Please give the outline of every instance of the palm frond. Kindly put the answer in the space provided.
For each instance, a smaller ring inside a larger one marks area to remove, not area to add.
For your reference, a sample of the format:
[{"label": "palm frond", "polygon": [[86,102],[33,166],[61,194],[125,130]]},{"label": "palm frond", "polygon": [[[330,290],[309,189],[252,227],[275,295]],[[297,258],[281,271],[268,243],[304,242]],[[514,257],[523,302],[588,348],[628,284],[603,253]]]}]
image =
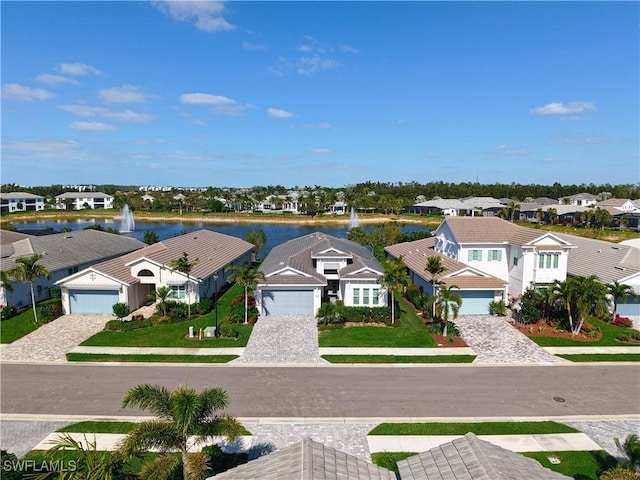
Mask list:
[{"label": "palm frond", "polygon": [[122,403],[122,408],[136,407],[144,410],[148,410],[158,417],[164,420],[171,420],[172,416],[171,407],[171,392],[166,388],[160,385],[142,384],[134,387],[127,392]]},{"label": "palm frond", "polygon": [[153,421],[138,423],[123,440],[119,447],[120,453],[126,457],[130,457],[149,450],[154,449],[164,452],[180,449],[187,439],[177,431],[173,424],[165,422]]},{"label": "palm frond", "polygon": [[207,388],[200,392],[201,404],[201,417],[208,417],[216,411],[225,409],[228,406],[229,398],[225,390],[220,388]]},{"label": "palm frond", "polygon": [[192,388],[182,387],[171,394],[171,410],[173,419],[176,425],[176,428],[185,434],[188,434],[192,427],[199,419],[199,415],[201,403],[200,395]]},{"label": "palm frond", "polygon": [[140,480],[166,480],[169,476],[176,468],[180,462],[179,457],[172,455],[161,455],[156,457],[153,462],[145,465],[140,473]]},{"label": "palm frond", "polygon": [[234,417],[223,415],[214,418],[208,421],[200,423],[194,434],[199,435],[195,442],[197,444],[202,444],[212,437],[223,436],[230,442],[234,441],[243,434],[244,428],[241,423],[237,421]]},{"label": "palm frond", "polygon": [[209,467],[208,463],[210,459],[208,455],[203,452],[199,452],[195,453],[189,453],[187,456],[188,470],[190,474],[189,476],[190,480],[203,480],[207,471]]}]

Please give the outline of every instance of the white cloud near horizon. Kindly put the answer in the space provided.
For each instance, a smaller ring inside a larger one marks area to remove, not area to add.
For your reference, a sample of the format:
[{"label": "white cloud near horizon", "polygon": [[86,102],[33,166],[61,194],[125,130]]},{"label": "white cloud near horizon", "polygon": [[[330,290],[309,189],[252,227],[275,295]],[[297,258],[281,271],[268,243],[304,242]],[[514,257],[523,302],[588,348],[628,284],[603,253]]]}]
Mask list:
[{"label": "white cloud near horizon", "polygon": [[76,130],[91,131],[111,131],[116,130],[116,127],[112,125],[106,124],[102,122],[74,122],[69,125],[69,127]]},{"label": "white cloud near horizon", "polygon": [[268,49],[269,48],[265,45],[259,44],[250,43],[252,42],[243,41],[242,44],[242,48],[246,51],[267,51]]},{"label": "white cloud near horizon", "polygon": [[124,85],[121,87],[116,87],[101,89],[97,91],[98,96],[104,101],[108,103],[120,103],[124,104],[133,103],[144,103],[148,101],[149,97],[141,88],[130,85]]},{"label": "white cloud near horizon", "polygon": [[59,105],[58,108],[80,117],[100,117],[119,121],[135,123],[142,123],[157,119],[155,115],[134,112],[130,110],[126,109],[122,111],[115,111],[101,107],[95,107],[84,105]]},{"label": "white cloud near horizon", "polygon": [[100,75],[101,71],[95,67],[91,65],[82,63],[60,63],[57,69],[60,73],[77,76],[96,75]]},{"label": "white cloud near horizon", "polygon": [[566,103],[558,102],[550,103],[540,107],[532,109],[531,113],[535,115],[545,116],[562,115],[581,114],[579,113],[595,112],[596,108],[595,103],[591,101],[575,101]]},{"label": "white cloud near horizon", "polygon": [[268,108],[267,111],[269,116],[273,118],[283,119],[286,118],[294,118],[295,114],[291,112],[282,109],[272,108]]},{"label": "white cloud near horizon", "polygon": [[55,94],[46,90],[38,88],[33,88],[15,83],[3,85],[1,91],[1,97],[6,100],[10,100],[26,102],[41,101],[54,97]]},{"label": "white cloud near horizon", "polygon": [[53,86],[61,84],[71,84],[76,85],[79,83],[74,79],[59,75],[44,73],[46,74],[40,74],[35,77],[38,82],[44,83],[48,85]]},{"label": "white cloud near horizon", "polygon": [[211,33],[232,30],[236,28],[224,18],[223,14],[225,6],[223,1],[214,1],[168,0],[161,1],[152,1],[151,5],[167,15],[178,21],[191,23],[199,30]]},{"label": "white cloud near horizon", "polygon": [[224,96],[202,93],[187,93],[189,94],[184,94],[179,97],[180,103],[184,104],[199,105],[211,105],[215,106],[228,105],[233,105],[237,103],[236,101],[230,98]]}]

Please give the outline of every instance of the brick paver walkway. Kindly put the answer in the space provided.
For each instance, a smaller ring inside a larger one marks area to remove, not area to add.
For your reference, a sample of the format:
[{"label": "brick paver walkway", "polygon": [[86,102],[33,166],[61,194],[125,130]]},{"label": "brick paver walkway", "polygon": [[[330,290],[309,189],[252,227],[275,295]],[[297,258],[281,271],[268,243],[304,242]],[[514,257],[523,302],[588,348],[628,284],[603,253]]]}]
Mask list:
[{"label": "brick paver walkway", "polygon": [[42,326],[33,332],[9,344],[0,345],[0,359],[4,361],[49,362],[66,362],[65,354],[86,339],[103,329],[106,322],[113,319],[113,315],[72,314],[63,316],[49,323]]},{"label": "brick paver walkway", "polygon": [[513,327],[502,317],[497,317],[486,315],[461,315],[452,322],[457,326],[464,341],[476,352],[477,356],[473,363],[530,363],[543,364],[569,362],[566,360],[555,356],[547,352]]}]

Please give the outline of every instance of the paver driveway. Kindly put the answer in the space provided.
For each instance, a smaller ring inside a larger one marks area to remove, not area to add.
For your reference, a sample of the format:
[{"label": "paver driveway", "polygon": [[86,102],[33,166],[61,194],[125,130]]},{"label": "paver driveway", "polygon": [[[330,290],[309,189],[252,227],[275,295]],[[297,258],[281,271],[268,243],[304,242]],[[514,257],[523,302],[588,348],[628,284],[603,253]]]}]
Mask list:
[{"label": "paver driveway", "polygon": [[103,329],[106,322],[113,319],[113,315],[84,314],[70,314],[61,317],[49,323],[42,326],[33,332],[9,344],[0,345],[0,358],[4,361],[47,362],[66,362],[65,354],[80,343]]},{"label": "paver driveway", "polygon": [[555,356],[547,352],[513,327],[502,317],[497,317],[486,315],[461,315],[453,321],[465,342],[476,352],[477,356],[473,363],[529,363],[544,364],[569,362],[566,360]]},{"label": "paver driveway", "polygon": [[254,327],[247,345],[242,356],[231,363],[261,364],[280,365],[327,363],[319,355],[317,325],[315,317],[303,315],[271,315],[260,317]]}]

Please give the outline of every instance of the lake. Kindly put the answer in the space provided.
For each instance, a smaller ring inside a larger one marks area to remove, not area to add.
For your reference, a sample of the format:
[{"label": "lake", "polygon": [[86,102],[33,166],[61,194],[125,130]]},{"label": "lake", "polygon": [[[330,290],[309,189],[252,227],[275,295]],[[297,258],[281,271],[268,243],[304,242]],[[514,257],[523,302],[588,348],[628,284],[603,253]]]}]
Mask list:
[{"label": "lake", "polygon": [[[142,240],[145,231],[155,231],[161,241],[170,238],[185,232],[206,229],[243,239],[250,230],[261,229],[266,233],[267,241],[264,249],[260,252],[260,256],[266,255],[273,247],[291,239],[319,231],[340,238],[346,238],[349,227],[345,225],[303,225],[256,223],[252,224],[242,223],[223,223],[219,224],[198,222],[149,222],[136,220],[134,232],[121,234]],[[88,218],[80,220],[43,220],[28,222],[11,222],[20,231],[26,231],[48,229],[52,228],[57,231],[66,228],[73,230],[81,230],[90,225],[95,224],[116,229],[120,229],[120,222],[112,219],[94,219]],[[402,225],[403,232],[408,233],[416,231],[430,231],[429,227],[422,225]],[[374,230],[375,226],[362,226],[366,231]]]}]

